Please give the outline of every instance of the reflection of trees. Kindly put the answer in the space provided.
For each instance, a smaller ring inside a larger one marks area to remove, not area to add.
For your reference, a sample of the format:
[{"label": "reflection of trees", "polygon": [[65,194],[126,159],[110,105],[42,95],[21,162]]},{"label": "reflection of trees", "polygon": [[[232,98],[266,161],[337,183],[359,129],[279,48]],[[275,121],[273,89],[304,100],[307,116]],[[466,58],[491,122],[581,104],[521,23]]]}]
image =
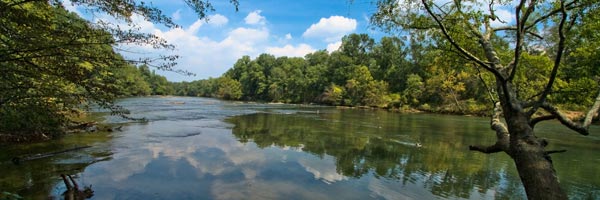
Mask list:
[{"label": "reflection of trees", "polygon": [[[108,141],[110,138],[102,134],[94,136],[87,136],[84,138],[73,136],[59,140],[42,143],[25,145],[19,145],[0,147],[0,162],[0,169],[2,169],[2,176],[0,176],[0,192],[9,192],[18,194],[26,199],[47,199],[50,194],[64,191],[56,191],[56,186],[64,184],[59,174],[65,174],[74,175],[83,172],[86,167],[96,162],[109,159],[112,154],[109,148],[98,148],[94,147],[41,159],[33,160],[16,165],[9,161],[12,157],[17,156],[51,152],[76,146],[85,146]],[[85,182],[81,183],[78,181],[83,189]]]},{"label": "reflection of trees", "polygon": [[[500,159],[492,159],[463,151],[464,143],[470,141],[454,131],[426,132],[421,125],[384,114],[376,117],[358,117],[364,114],[359,111],[342,111],[332,113],[317,115],[302,114],[288,115],[267,114],[263,113],[235,117],[229,120],[235,125],[232,133],[242,142],[255,142],[259,148],[274,146],[300,148],[304,151],[321,157],[327,154],[336,158],[336,171],[342,175],[358,178],[369,173],[379,178],[398,180],[405,184],[409,182],[413,184],[421,183],[435,195],[469,198],[475,187],[482,196],[489,190],[498,191],[496,198],[522,198],[523,192],[516,176],[507,176],[506,168],[510,168]],[[444,116],[435,119],[439,129],[444,129]],[[463,124],[454,126],[478,129],[476,125]],[[378,127],[378,123],[400,124],[394,126]],[[425,147],[419,148],[413,144],[419,140]],[[435,137],[425,136],[421,134],[443,134]],[[482,124],[479,129],[486,130],[486,124]],[[451,121],[447,125],[457,124]]]}]

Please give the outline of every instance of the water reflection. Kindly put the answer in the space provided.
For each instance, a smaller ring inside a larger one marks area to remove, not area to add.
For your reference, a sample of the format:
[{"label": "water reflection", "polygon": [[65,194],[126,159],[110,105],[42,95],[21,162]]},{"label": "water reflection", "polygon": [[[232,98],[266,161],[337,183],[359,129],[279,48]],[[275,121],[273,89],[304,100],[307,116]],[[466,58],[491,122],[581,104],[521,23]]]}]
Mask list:
[{"label": "water reflection", "polygon": [[[0,158],[7,161],[14,152],[29,153],[51,149],[88,145],[93,147],[80,152],[62,155],[17,167],[9,163],[0,163],[4,177],[0,177],[0,190],[29,195],[27,199],[44,199],[49,194],[58,198],[65,189],[58,174],[77,174],[76,181],[82,185],[93,185],[94,199],[494,199],[524,199],[524,193],[511,160],[504,154],[486,155],[470,152],[466,148],[469,144],[492,143],[494,139],[486,119],[464,117],[429,115],[409,115],[379,111],[353,110],[340,110],[333,108],[284,105],[249,104],[198,98],[135,98],[120,102],[137,116],[149,119],[147,123],[126,123],[117,118],[108,118],[109,122],[125,124],[120,132],[71,136],[54,143],[0,148]],[[566,141],[557,135],[550,138],[552,148],[567,148],[572,153],[553,157],[563,185],[574,199],[597,198],[600,178],[595,169],[600,159],[592,150],[598,150],[598,138],[570,138]],[[553,128],[540,128],[540,132],[558,132]],[[186,103],[173,105],[173,101]]]},{"label": "water reflection", "polygon": [[[333,167],[315,173],[315,168],[305,168],[317,177],[329,183],[350,178],[359,179],[363,177],[382,179],[370,182],[369,187],[376,193],[382,193],[381,189],[391,186],[380,182],[399,181],[402,187],[421,186],[428,189],[430,193],[438,197],[467,198],[493,197],[500,198],[522,198],[523,190],[514,183],[518,181],[506,158],[495,159],[466,151],[465,145],[482,139],[473,134],[487,131],[486,123],[482,120],[465,118],[453,119],[429,115],[400,115],[392,113],[381,113],[370,111],[343,111],[331,112],[317,115],[299,114],[292,116],[261,113],[236,117],[228,120],[234,124],[233,133],[242,143],[252,142],[263,148],[274,146],[283,147],[296,147],[322,158],[334,159],[336,174],[331,174]],[[393,187],[393,197],[403,197],[404,190]],[[423,128],[423,122],[434,120],[437,127]],[[330,175],[321,177],[320,172],[328,173]],[[363,116],[376,113],[373,118]]]}]

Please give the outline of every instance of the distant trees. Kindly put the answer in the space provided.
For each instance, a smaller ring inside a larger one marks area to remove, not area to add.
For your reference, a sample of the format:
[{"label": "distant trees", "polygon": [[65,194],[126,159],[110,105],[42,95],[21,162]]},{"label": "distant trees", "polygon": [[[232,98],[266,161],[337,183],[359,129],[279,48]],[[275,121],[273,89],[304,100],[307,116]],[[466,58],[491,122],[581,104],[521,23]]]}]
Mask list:
[{"label": "distant trees", "polygon": [[[445,112],[466,113],[474,110],[468,110],[465,101],[482,105],[489,100],[487,93],[475,92],[485,90],[482,84],[478,83],[478,76],[470,76],[477,73],[467,67],[461,67],[460,71],[445,71],[447,66],[464,65],[459,60],[442,56],[443,51],[431,48],[424,44],[413,44],[396,37],[384,37],[378,42],[365,34],[351,34],[343,37],[340,49],[334,52],[318,51],[308,54],[303,58],[276,57],[268,54],[261,54],[255,59],[245,56],[239,59],[222,77],[183,83],[174,83],[178,95],[215,97],[219,97],[220,79],[229,79],[239,82],[241,86],[241,95],[237,98],[227,98],[246,100],[294,103],[316,103],[334,105],[379,107],[383,108],[418,107],[424,103],[431,104],[434,109],[445,109]],[[484,112],[485,106],[480,106],[475,112]]]}]

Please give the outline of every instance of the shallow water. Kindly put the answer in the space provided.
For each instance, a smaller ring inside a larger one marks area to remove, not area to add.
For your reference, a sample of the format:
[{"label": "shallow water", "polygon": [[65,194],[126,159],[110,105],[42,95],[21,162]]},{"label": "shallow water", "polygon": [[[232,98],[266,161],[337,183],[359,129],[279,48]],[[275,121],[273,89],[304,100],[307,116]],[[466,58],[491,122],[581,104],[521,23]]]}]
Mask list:
[{"label": "shallow water", "polygon": [[[246,103],[220,101],[214,99],[173,97],[165,98],[127,98],[119,103],[131,110],[134,117],[145,117],[149,122],[133,122],[108,116],[106,122],[123,125],[122,132],[70,135],[60,140],[37,144],[0,147],[0,190],[19,194],[27,198],[38,199],[53,196],[58,198],[65,189],[59,174],[73,174],[80,185],[91,185],[95,193],[93,199],[525,199],[524,192],[510,158],[504,154],[486,155],[468,151],[467,146],[471,144],[492,144],[495,137],[486,118],[420,114],[403,114],[373,110],[339,109],[328,107]],[[566,153],[554,155],[553,158],[561,183],[573,199],[600,199],[600,164],[598,127],[592,127],[592,136],[582,137],[555,123],[549,122],[539,125],[537,131],[539,136],[547,137],[550,141],[549,149],[569,149]],[[28,155],[86,145],[93,147],[47,158],[26,162],[18,166],[11,163],[10,158],[15,155]]]}]

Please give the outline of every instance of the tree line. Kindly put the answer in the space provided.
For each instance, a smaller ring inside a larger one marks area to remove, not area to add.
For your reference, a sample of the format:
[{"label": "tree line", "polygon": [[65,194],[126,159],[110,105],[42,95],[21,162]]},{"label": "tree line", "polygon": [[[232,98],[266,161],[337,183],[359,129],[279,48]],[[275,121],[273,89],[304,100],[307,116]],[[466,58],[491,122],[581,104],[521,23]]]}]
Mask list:
[{"label": "tree line", "polygon": [[[339,50],[328,52],[324,50],[314,52],[301,57],[277,57],[267,54],[262,54],[253,59],[246,55],[236,61],[233,67],[220,77],[189,82],[173,83],[174,95],[213,97],[231,100],[238,100],[295,103],[313,103],[330,105],[409,109],[414,108],[433,112],[488,115],[493,105],[494,80],[492,75],[483,73],[476,67],[451,49],[440,35],[425,41],[425,35],[417,33],[403,37],[386,36],[377,41],[366,34],[351,34],[343,37]],[[587,70],[567,70],[557,78],[557,83],[554,87],[557,92],[548,98],[567,109],[578,110],[592,103],[597,82],[594,78],[600,74]],[[515,82],[519,82],[518,95],[527,98],[535,97],[548,79],[546,75],[552,62],[551,58],[546,51],[552,46],[540,46],[524,52],[522,65],[526,69],[516,74]],[[582,57],[565,63],[565,68],[579,68],[581,62],[594,62],[595,59]],[[509,56],[511,52],[506,42],[501,48],[503,55]],[[593,48],[580,43],[580,48]]]}]

